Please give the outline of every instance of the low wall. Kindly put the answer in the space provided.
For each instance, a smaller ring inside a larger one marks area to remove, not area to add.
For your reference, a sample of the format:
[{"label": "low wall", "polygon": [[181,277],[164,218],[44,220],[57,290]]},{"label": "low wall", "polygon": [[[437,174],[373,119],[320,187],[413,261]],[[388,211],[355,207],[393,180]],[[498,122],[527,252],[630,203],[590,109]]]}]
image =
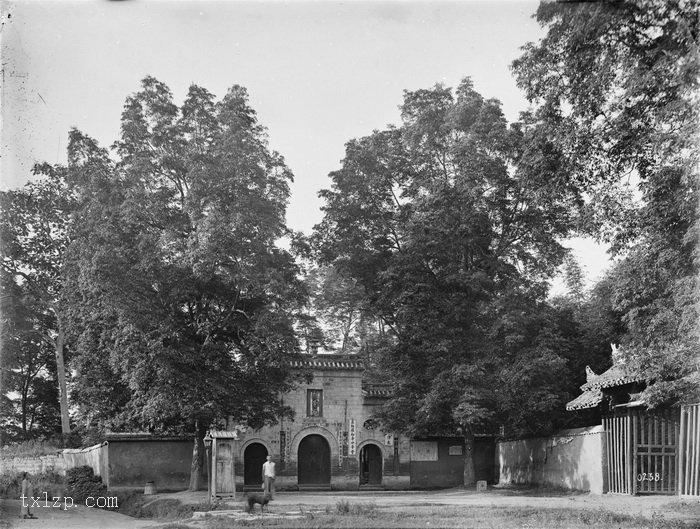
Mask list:
[{"label": "low wall", "polygon": [[108,443],[104,442],[84,449],[66,449],[61,452],[64,460],[66,469],[84,466],[91,466],[96,476],[100,476],[105,484],[109,487],[108,456]]},{"label": "low wall", "polygon": [[605,461],[605,438],[602,425],[561,431],[550,437],[496,443],[496,459],[498,464],[500,484],[527,484],[544,485],[601,494],[607,491]]},{"label": "low wall", "polygon": [[463,438],[443,438],[420,441],[416,440],[411,440],[410,484],[411,488],[440,488],[461,486],[464,482],[464,463],[465,451]]},{"label": "low wall", "polygon": [[13,472],[27,472],[31,474],[38,474],[44,472],[53,471],[65,476],[66,469],[87,465],[92,467],[96,475],[106,476],[107,462],[107,445],[104,443],[83,449],[65,449],[54,455],[49,455],[26,458],[0,458],[0,473]]},{"label": "low wall", "polygon": [[109,461],[110,487],[137,488],[143,488],[148,481],[153,481],[158,491],[187,489],[189,484],[193,446],[193,439],[170,439],[145,436],[141,438],[126,438],[122,440],[115,438],[109,440]]},{"label": "low wall", "polygon": [[38,474],[43,472],[52,471],[64,475],[66,469],[65,462],[61,454],[53,455],[40,456],[29,458],[0,458],[0,474],[15,472],[27,472],[30,474]]}]

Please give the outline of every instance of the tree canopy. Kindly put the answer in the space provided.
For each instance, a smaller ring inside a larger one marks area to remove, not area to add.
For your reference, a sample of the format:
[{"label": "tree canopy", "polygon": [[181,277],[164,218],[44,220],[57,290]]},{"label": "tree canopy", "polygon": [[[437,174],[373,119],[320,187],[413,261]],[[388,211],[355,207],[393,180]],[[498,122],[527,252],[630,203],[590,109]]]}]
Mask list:
[{"label": "tree canopy", "polygon": [[[205,426],[228,415],[257,426],[282,414],[278,394],[290,386],[284,362],[298,350],[293,328],[295,311],[304,298],[292,257],[275,244],[285,233],[284,214],[292,176],[281,157],[268,149],[264,133],[247,101],[246,90],[235,85],[219,103],[206,90],[193,85],[180,109],[174,103],[167,87],[153,78],[145,78],[141,90],[127,99],[122,117],[122,136],[115,146],[120,159],[115,162],[88,138],[75,132],[68,166],[82,197],[75,214],[76,235],[66,260],[64,304],[76,351],[73,367],[76,371],[74,401],[82,407],[83,416],[115,427],[180,428],[192,429],[197,422]],[[104,402],[108,409],[102,410],[94,402]]]},{"label": "tree canopy", "polygon": [[331,174],[332,188],[319,193],[325,200],[323,221],[315,228],[314,245],[320,258],[355,280],[364,289],[368,310],[390,329],[391,339],[380,348],[378,364],[394,387],[393,397],[384,407],[381,418],[388,428],[416,435],[487,430],[508,422],[509,434],[537,432],[549,428],[568,397],[559,381],[569,373],[562,343],[566,341],[545,306],[547,282],[567,253],[560,243],[575,221],[578,195],[557,177],[559,153],[529,146],[542,141],[535,126],[524,122],[508,126],[497,100],[483,98],[466,78],[455,91],[442,86],[405,93],[401,124],[348,143],[341,169]]},{"label": "tree canopy", "polygon": [[[68,216],[75,199],[67,187],[64,169],[38,163],[33,170],[38,179],[21,189],[0,192],[0,253],[2,257],[0,281],[2,325],[0,335],[0,350],[2,354],[2,369],[0,373],[0,391],[4,404],[0,410],[5,438],[27,439],[38,436],[50,436],[69,429],[67,402],[64,383],[62,403],[59,407],[59,381],[63,376],[63,331],[60,326],[61,267],[65,251],[70,239],[70,224]],[[9,392],[16,392],[20,398],[14,402],[7,396]]]},{"label": "tree canopy", "polygon": [[647,0],[642,2],[542,3],[535,16],[548,32],[539,43],[525,45],[523,56],[512,64],[516,79],[534,105],[533,116],[543,136],[556,145],[566,161],[566,177],[585,199],[579,229],[611,243],[611,251],[621,259],[610,275],[613,308],[621,313],[626,330],[622,339],[628,362],[645,375],[649,385],[644,397],[652,405],[673,400],[696,401],[700,384],[700,349],[697,323],[698,273],[698,132],[700,53],[700,15],[696,2]]},{"label": "tree canopy", "polygon": [[31,313],[16,311],[16,320],[3,326],[3,345],[11,345],[9,355],[33,375],[47,364],[40,337],[33,337],[42,326],[37,318],[52,318],[48,327],[64,329],[70,347],[71,399],[80,428],[195,433],[192,488],[197,488],[202,453],[201,441],[207,428],[233,420],[256,428],[291,413],[280,398],[296,381],[288,366],[299,350],[295,324],[308,296],[293,256],[277,244],[289,233],[284,220],[292,175],[281,156],[268,148],[265,129],[259,124],[245,89],[234,85],[220,101],[203,88],[192,85],[182,105],[177,107],[167,86],[152,77],[146,77],[139,91],[127,98],[122,115],[121,134],[111,152],[80,131],[70,132],[67,165],[36,167],[45,177],[19,191],[3,193],[3,292],[10,292],[12,303],[28,303],[29,296],[44,291],[41,307]]}]

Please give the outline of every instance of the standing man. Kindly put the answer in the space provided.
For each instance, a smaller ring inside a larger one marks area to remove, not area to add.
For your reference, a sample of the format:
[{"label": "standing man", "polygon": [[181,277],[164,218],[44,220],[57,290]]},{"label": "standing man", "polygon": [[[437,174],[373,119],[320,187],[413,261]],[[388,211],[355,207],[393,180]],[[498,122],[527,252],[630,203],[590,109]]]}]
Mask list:
[{"label": "standing man", "polygon": [[30,511],[29,505],[29,501],[33,499],[33,488],[27,472],[23,472],[22,476],[23,478],[21,485],[21,495],[20,497],[22,501],[21,506],[20,516],[24,519],[37,519]]},{"label": "standing man", "polygon": [[268,455],[267,460],[263,465],[264,493],[265,495],[269,495],[270,499],[274,499],[275,483],[276,472],[275,471],[275,464],[272,460],[272,456]]}]

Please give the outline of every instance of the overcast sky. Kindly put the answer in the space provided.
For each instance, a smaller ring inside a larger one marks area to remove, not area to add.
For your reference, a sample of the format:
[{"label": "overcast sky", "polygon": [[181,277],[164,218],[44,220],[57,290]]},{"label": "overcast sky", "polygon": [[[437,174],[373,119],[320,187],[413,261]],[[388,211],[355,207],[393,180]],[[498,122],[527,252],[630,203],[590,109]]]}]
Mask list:
[{"label": "overcast sky", "polygon": [[[267,127],[271,147],[282,153],[295,176],[287,219],[290,227],[308,233],[321,216],[317,191],[330,185],[327,174],[340,166],[346,141],[399,122],[399,109],[404,89],[428,88],[439,82],[454,88],[465,75],[471,77],[479,93],[501,100],[507,119],[514,120],[527,105],[508,68],[526,42],[537,40],[544,34],[532,17],[538,4],[530,1],[446,2],[252,2],[184,0],[70,1],[23,0],[2,5],[2,129],[1,188],[20,187],[29,177],[34,161],[64,162],[68,129],[75,126],[108,147],[118,136],[120,114],[126,96],[138,90],[140,80],[149,74],[168,84],[179,104],[191,83],[201,85],[220,98],[235,83],[246,87],[261,123]],[[604,253],[591,244],[577,243],[576,254],[594,279],[607,261]]]}]

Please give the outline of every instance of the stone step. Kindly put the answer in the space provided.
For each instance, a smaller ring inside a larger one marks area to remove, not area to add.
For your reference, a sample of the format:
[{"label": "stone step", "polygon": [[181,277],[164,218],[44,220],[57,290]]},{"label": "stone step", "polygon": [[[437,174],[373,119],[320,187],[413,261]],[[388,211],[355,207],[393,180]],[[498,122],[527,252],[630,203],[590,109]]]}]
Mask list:
[{"label": "stone step", "polygon": [[303,485],[298,485],[298,491],[331,491],[331,484],[305,484]]}]

